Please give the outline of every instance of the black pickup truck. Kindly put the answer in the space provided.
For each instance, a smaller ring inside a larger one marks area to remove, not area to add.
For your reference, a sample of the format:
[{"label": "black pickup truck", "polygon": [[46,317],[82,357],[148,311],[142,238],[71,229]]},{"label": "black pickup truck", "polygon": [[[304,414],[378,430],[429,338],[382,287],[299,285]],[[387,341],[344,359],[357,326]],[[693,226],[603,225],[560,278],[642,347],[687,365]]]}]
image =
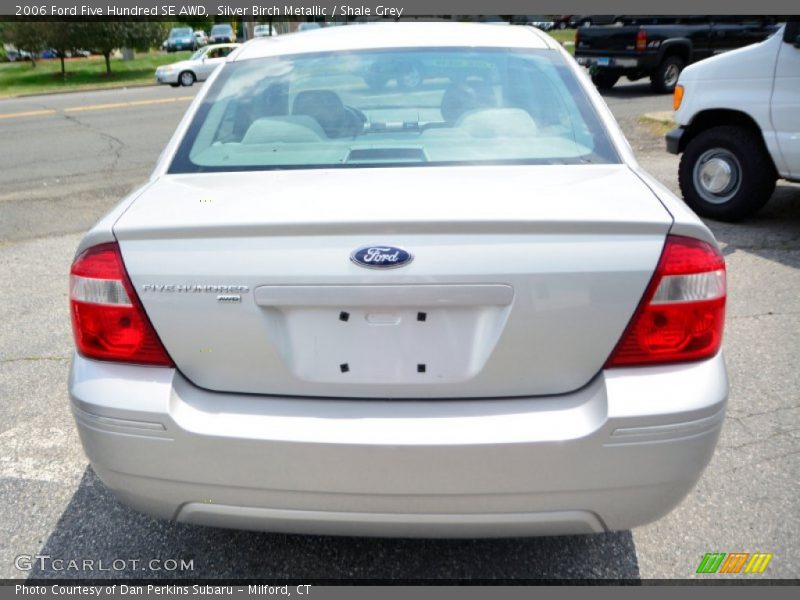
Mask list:
[{"label": "black pickup truck", "polygon": [[663,93],[672,93],[683,67],[713,55],[761,41],[778,29],[775,17],[695,16],[671,16],[667,17],[621,17],[623,24],[581,27],[575,31],[575,56],[579,64],[589,67],[593,81],[599,89],[611,89],[623,74],[632,81],[649,76],[654,90]]}]

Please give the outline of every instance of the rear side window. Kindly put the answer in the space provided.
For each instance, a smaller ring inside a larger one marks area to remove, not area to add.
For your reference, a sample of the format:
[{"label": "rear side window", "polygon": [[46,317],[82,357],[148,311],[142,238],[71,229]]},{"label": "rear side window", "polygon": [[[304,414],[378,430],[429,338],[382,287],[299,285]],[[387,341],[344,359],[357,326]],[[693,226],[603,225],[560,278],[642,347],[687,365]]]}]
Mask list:
[{"label": "rear side window", "polygon": [[426,50],[394,50],[308,54],[249,60],[227,64],[196,114],[169,170],[173,173],[268,169],[463,164],[567,164],[620,162],[607,135],[571,69],[557,52],[484,49],[441,48]]}]

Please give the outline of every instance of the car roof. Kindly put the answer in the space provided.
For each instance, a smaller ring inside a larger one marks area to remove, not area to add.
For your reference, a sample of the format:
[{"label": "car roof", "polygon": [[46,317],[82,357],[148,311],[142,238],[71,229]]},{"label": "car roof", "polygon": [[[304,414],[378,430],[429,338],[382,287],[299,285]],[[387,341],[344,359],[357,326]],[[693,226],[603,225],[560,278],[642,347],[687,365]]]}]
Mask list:
[{"label": "car roof", "polygon": [[298,34],[281,35],[275,38],[255,38],[245,44],[235,57],[236,61],[280,55],[387,48],[453,47],[551,49],[557,47],[557,41],[531,27],[516,26],[505,28],[479,23],[406,22],[402,23],[371,23],[366,25],[333,27],[314,29]]}]

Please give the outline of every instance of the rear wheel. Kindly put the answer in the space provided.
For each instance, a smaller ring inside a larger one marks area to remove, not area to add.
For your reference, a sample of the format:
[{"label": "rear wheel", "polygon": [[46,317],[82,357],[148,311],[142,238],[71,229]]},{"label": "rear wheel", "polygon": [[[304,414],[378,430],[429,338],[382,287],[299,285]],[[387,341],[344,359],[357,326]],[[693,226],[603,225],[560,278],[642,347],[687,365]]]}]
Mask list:
[{"label": "rear wheel", "polygon": [[681,158],[679,170],[679,183],[685,202],[699,215],[723,221],[735,221],[755,213],[768,201],[774,190],[777,177],[772,162],[756,132],[749,128],[738,126],[719,126],[704,131],[689,142]]},{"label": "rear wheel", "polygon": [[179,79],[180,85],[188,87],[192,86],[196,79],[194,74],[190,71],[185,71],[180,74]]},{"label": "rear wheel", "polygon": [[611,72],[603,71],[599,71],[591,76],[592,81],[599,90],[607,90],[613,88],[620,78],[620,75]]},{"label": "rear wheel", "polygon": [[651,76],[651,84],[654,91],[661,93],[672,93],[674,90],[680,75],[685,65],[683,59],[677,56],[667,56],[662,61],[655,71]]},{"label": "rear wheel", "polygon": [[567,28],[567,23],[564,21],[560,21],[557,26],[559,28],[557,29],[563,30]]}]

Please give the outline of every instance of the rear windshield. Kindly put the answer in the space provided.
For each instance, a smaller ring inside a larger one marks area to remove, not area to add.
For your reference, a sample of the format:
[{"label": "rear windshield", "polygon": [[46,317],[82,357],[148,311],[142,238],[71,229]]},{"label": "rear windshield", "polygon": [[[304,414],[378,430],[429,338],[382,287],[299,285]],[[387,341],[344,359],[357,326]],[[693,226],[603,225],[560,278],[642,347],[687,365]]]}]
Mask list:
[{"label": "rear windshield", "polygon": [[173,29],[170,33],[170,37],[189,37],[193,35],[191,29]]},{"label": "rear windshield", "polygon": [[567,164],[620,162],[612,144],[572,71],[557,51],[439,48],[427,50],[394,50],[308,54],[247,60],[226,64],[195,116],[169,170],[173,173],[269,169],[462,164]]}]

